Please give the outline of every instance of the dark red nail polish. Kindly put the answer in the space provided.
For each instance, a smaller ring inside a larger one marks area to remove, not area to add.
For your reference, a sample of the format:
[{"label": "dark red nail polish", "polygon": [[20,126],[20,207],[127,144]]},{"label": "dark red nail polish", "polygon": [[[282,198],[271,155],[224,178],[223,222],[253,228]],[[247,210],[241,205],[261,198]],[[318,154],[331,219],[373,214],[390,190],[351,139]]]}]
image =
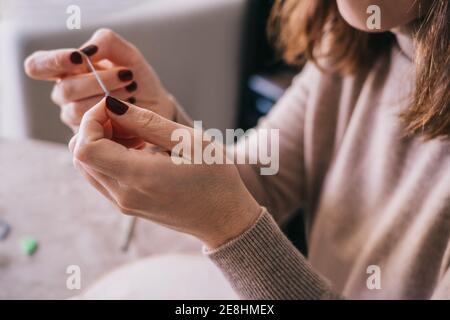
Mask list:
[{"label": "dark red nail polish", "polygon": [[126,100],[130,103],[135,104],[136,100],[136,98],[134,97],[130,97]]},{"label": "dark red nail polish", "polygon": [[71,53],[70,58],[71,62],[74,64],[81,64],[83,61],[81,54],[77,51],[75,51]]},{"label": "dark red nail polish", "polygon": [[98,51],[98,47],[95,45],[90,45],[80,50],[82,51],[82,52],[88,56],[92,56],[93,55]]},{"label": "dark red nail polish", "polygon": [[136,90],[137,88],[137,84],[134,80],[133,82],[126,86],[125,88],[128,92],[132,92]]},{"label": "dark red nail polish", "polygon": [[128,110],[128,106],[124,103],[117,99],[111,96],[107,96],[106,99],[106,107],[112,112],[118,115],[123,115]]},{"label": "dark red nail polish", "polygon": [[132,80],[133,76],[133,74],[131,70],[121,70],[118,72],[118,76],[121,81],[128,81]]}]

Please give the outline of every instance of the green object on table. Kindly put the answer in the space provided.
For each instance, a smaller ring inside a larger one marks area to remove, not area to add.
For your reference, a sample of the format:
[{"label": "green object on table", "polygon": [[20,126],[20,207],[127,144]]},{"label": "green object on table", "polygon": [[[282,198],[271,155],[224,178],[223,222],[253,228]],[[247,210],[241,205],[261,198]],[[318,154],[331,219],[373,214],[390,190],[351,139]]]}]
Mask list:
[{"label": "green object on table", "polygon": [[33,237],[27,236],[25,237],[23,237],[20,241],[20,246],[22,250],[22,252],[30,256],[36,252],[38,245],[37,241]]}]

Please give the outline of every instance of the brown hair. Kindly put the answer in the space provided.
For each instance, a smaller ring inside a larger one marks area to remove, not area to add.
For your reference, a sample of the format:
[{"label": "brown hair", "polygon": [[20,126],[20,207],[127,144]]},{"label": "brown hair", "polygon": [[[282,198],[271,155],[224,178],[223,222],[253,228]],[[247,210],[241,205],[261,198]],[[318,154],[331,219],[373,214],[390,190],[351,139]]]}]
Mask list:
[{"label": "brown hair", "polygon": [[[358,69],[368,67],[373,63],[380,54],[388,51],[392,44],[394,38],[391,32],[377,33],[369,33],[358,30],[352,27],[341,17],[335,0],[276,0],[269,21],[269,36],[286,61],[291,64],[303,64],[305,60],[310,60],[324,71],[324,67],[319,63],[323,57],[331,62],[327,70],[344,74],[354,73]],[[425,17],[422,17],[414,37],[416,44],[416,83],[410,107],[400,116],[406,123],[407,134],[423,134],[426,138],[445,137],[450,138],[450,81],[449,76],[450,70],[450,0],[435,0]],[[327,47],[323,46],[325,38]]]}]

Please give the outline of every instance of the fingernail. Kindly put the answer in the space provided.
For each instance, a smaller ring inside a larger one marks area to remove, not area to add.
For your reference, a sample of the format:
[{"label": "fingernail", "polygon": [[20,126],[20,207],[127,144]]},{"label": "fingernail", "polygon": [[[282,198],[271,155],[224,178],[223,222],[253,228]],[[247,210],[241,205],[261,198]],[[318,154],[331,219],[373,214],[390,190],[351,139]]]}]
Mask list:
[{"label": "fingernail", "polygon": [[106,107],[112,112],[118,115],[123,115],[128,110],[128,106],[119,100],[111,96],[107,96],[106,99]]},{"label": "fingernail", "polygon": [[136,100],[136,98],[134,97],[130,97],[126,100],[130,103],[135,104]]},{"label": "fingernail", "polygon": [[118,76],[121,81],[128,81],[132,79],[133,78],[133,74],[131,70],[121,70],[118,72]]},{"label": "fingernail", "polygon": [[137,88],[137,84],[134,80],[133,82],[126,86],[125,88],[128,92],[132,92],[136,90]]},{"label": "fingernail", "polygon": [[90,45],[80,50],[82,51],[82,52],[88,56],[92,56],[93,55],[98,51],[98,47],[95,45]]},{"label": "fingernail", "polygon": [[74,64],[81,64],[83,61],[81,54],[77,51],[75,51],[71,53],[70,58],[71,62]]}]

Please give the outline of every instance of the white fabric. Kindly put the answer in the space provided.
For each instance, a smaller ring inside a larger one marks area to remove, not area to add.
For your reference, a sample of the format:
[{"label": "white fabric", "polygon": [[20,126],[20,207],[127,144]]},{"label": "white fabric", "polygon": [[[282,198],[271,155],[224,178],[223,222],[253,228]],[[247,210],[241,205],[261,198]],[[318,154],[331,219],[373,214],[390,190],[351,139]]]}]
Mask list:
[{"label": "white fabric", "polygon": [[172,299],[176,300],[183,299],[201,300],[208,299],[214,300],[231,299],[237,299],[237,296],[218,268],[206,257],[198,255],[176,254],[172,255],[165,255],[142,259],[119,268],[107,274],[75,299]]}]

